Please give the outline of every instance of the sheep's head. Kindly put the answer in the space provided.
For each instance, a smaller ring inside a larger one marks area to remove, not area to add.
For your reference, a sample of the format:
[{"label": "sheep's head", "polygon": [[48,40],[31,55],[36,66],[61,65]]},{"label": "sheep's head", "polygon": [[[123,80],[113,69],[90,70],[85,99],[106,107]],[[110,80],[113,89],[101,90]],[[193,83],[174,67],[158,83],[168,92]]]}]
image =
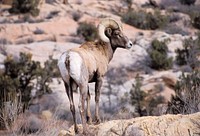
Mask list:
[{"label": "sheep's head", "polygon": [[128,37],[123,34],[122,27],[121,23],[119,23],[113,19],[107,18],[109,19],[105,19],[100,22],[98,26],[98,33],[101,40],[105,42],[110,43],[112,47],[116,49],[117,47],[126,48],[128,49],[132,47],[133,44],[132,43],[128,38]]}]

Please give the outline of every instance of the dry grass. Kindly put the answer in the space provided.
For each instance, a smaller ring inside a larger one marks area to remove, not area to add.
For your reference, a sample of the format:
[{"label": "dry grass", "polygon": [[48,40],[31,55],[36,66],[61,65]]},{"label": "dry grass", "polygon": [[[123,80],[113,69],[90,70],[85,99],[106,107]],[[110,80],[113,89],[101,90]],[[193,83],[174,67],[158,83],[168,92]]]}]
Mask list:
[{"label": "dry grass", "polygon": [[[38,115],[30,113],[26,111],[25,113],[18,114],[18,112],[20,109],[20,104],[16,99],[15,103],[8,103],[6,109],[5,107],[2,111],[1,109],[1,117],[0,117],[5,125],[6,129],[4,130],[0,130],[0,135],[7,136],[25,136],[29,135],[34,136],[55,136],[59,134],[61,130],[67,130],[71,125],[68,121],[59,119],[57,112],[56,112],[51,116],[49,118],[45,117],[40,114]],[[12,124],[11,122],[12,120]]]}]

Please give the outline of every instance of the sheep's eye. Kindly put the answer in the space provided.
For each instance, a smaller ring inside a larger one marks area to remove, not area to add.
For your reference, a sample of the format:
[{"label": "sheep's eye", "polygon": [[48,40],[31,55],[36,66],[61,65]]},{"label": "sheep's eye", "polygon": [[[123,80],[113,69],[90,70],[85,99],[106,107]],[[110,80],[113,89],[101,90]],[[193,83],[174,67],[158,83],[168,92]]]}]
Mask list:
[{"label": "sheep's eye", "polygon": [[123,36],[119,34],[115,35],[119,38],[121,38]]},{"label": "sheep's eye", "polygon": [[120,37],[122,36],[118,33],[115,33],[115,36]]},{"label": "sheep's eye", "polygon": [[121,34],[119,32],[115,32],[114,35],[116,36]]}]

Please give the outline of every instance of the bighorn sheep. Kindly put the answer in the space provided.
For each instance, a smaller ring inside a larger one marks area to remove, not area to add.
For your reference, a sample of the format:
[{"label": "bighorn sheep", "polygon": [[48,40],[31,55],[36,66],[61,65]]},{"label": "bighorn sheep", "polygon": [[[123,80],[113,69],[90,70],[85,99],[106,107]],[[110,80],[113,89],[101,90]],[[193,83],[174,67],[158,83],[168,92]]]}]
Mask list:
[{"label": "bighorn sheep", "polygon": [[[87,132],[87,126],[86,121],[87,118],[87,123],[91,123],[92,120],[90,110],[90,94],[88,86],[88,83],[95,82],[95,103],[96,101],[95,110],[95,122],[100,124],[99,109],[99,104],[100,90],[102,85],[102,81],[105,74],[107,72],[108,64],[111,60],[116,49],[119,47],[128,49],[132,47],[132,42],[123,34],[122,29],[122,25],[113,19],[110,18],[102,20],[99,24],[98,27],[99,40],[91,42],[87,42],[83,44],[77,48],[73,48],[63,53],[60,58],[58,62],[58,66],[65,86],[66,92],[68,96],[70,104],[70,109],[73,115],[74,127],[75,132],[78,133],[78,129],[76,121],[75,108],[73,97],[73,93],[79,86],[80,92],[80,97],[79,110],[81,117],[83,128],[83,133]],[[85,100],[87,100],[87,107],[86,118],[85,120]]]}]

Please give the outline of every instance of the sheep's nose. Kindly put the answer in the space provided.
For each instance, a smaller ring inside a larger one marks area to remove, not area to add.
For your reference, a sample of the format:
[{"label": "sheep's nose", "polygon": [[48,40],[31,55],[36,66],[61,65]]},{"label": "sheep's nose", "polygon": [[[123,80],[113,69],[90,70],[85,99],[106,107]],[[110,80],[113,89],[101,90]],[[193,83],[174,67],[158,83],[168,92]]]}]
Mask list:
[{"label": "sheep's nose", "polygon": [[131,48],[133,45],[134,44],[130,41],[129,40],[127,47],[127,48]]}]

